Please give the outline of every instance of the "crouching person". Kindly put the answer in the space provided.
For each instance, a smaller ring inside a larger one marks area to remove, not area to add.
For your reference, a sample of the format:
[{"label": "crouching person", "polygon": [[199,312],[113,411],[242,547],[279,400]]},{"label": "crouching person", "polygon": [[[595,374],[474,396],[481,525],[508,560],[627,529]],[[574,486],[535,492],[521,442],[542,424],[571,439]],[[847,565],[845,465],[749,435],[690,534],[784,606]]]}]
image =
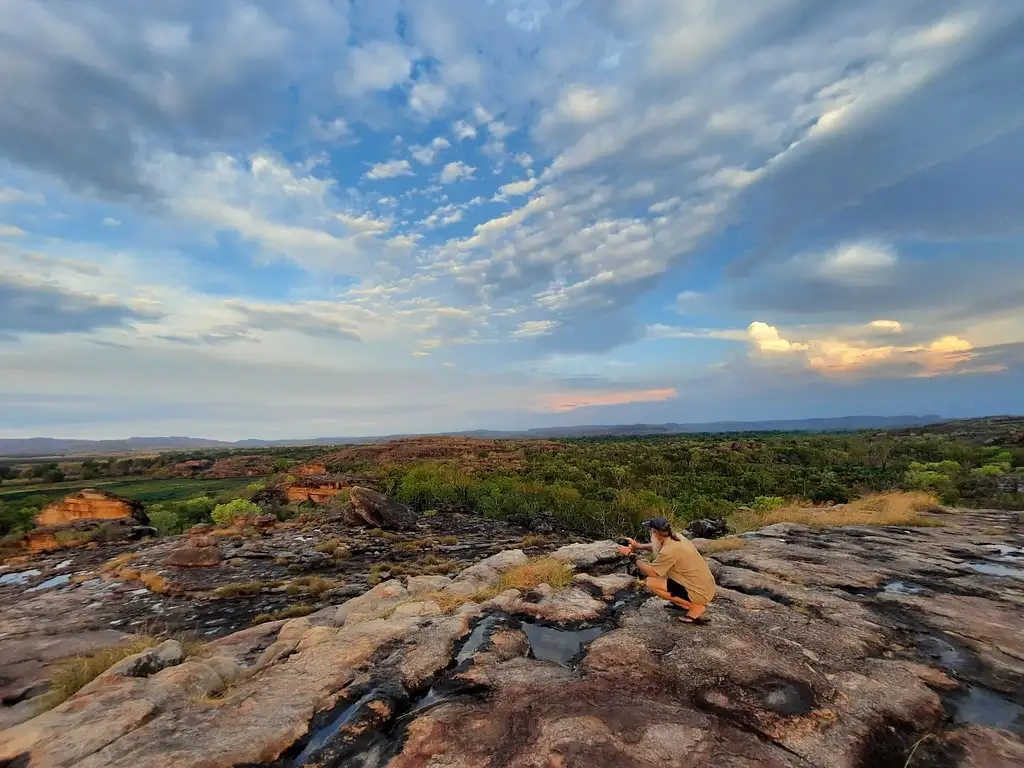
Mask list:
[{"label": "crouching person", "polygon": [[[637,568],[646,579],[645,586],[652,593],[685,610],[687,614],[680,620],[686,623],[703,623],[708,620],[702,617],[715,593],[715,581],[706,561],[689,540],[673,532],[669,521],[663,517],[656,517],[642,524],[651,531],[651,543],[642,544],[632,539],[625,539],[629,546],[620,546],[620,553],[633,558]],[[636,560],[635,550],[651,551],[654,557],[653,562]]]}]

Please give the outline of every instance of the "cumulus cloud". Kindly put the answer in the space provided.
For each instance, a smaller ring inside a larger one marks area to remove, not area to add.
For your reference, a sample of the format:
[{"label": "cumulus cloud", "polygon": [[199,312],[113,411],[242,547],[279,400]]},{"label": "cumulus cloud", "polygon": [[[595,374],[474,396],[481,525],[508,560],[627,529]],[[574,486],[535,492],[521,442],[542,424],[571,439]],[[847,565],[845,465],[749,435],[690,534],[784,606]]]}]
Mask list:
[{"label": "cumulus cloud", "polygon": [[415,175],[408,160],[392,160],[373,164],[370,170],[364,174],[364,177],[372,180],[376,180],[394,178],[402,176],[411,176]]},{"label": "cumulus cloud", "polygon": [[445,165],[440,174],[439,179],[442,184],[449,184],[461,180],[472,179],[476,168],[461,161],[453,161]]}]

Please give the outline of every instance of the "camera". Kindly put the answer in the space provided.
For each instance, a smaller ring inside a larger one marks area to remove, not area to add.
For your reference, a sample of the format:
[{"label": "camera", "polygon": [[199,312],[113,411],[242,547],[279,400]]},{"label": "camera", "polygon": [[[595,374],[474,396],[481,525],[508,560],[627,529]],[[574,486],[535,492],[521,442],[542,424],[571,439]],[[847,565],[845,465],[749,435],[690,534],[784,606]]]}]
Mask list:
[{"label": "camera", "polygon": [[617,540],[617,544],[620,546],[626,547],[630,546],[628,541],[625,538]]}]

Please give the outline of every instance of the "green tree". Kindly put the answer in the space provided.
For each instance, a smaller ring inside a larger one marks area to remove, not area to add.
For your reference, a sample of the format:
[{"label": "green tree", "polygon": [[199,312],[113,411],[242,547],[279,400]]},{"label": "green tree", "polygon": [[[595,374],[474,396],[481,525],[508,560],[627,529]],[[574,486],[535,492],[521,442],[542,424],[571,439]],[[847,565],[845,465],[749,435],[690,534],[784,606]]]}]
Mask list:
[{"label": "green tree", "polygon": [[252,518],[262,513],[260,508],[252,502],[242,499],[235,499],[227,503],[217,505],[213,510],[211,516],[214,522],[219,525],[229,525],[237,518]]}]

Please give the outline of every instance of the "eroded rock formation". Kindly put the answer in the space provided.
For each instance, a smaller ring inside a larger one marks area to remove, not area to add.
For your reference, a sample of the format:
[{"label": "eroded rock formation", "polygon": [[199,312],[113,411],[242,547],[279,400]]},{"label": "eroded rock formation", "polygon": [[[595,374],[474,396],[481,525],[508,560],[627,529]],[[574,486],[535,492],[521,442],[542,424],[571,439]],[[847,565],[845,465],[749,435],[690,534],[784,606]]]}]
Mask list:
[{"label": "eroded rock formation", "polygon": [[131,519],[142,525],[149,525],[142,503],[107,492],[91,489],[85,489],[70,495],[59,501],[45,507],[35,518],[36,525],[41,528],[58,527],[84,520],[95,521]]}]

